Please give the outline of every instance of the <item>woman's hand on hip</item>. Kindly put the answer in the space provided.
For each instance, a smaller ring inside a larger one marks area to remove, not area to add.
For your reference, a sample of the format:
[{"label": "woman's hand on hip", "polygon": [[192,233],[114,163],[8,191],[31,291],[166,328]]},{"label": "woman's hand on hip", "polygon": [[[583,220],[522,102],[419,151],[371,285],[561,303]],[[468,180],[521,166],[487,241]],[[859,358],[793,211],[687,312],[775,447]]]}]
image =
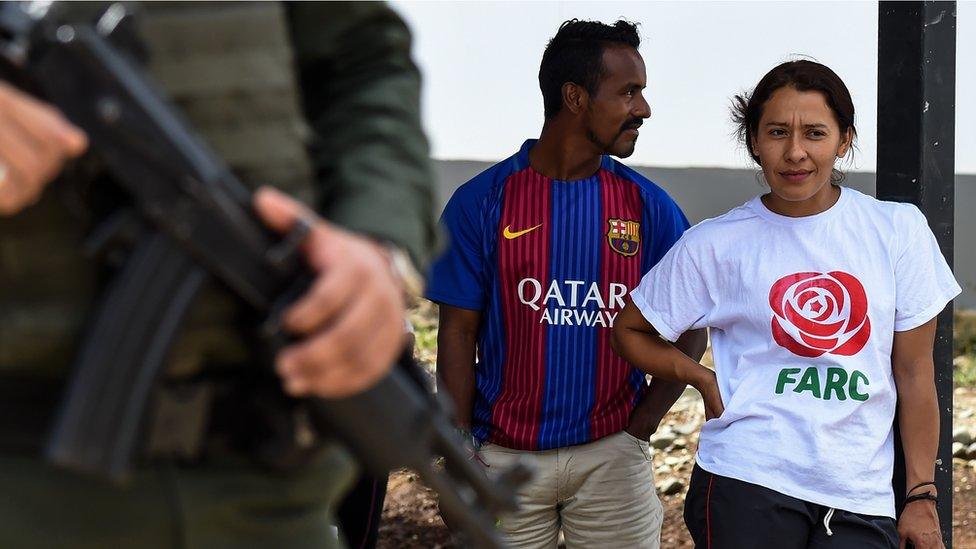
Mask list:
[{"label": "woman's hand on hip", "polygon": [[691,384],[701,393],[703,399],[705,412],[706,421],[720,417],[724,412],[724,408],[715,372],[705,367],[701,367],[700,379]]},{"label": "woman's hand on hip", "polygon": [[916,549],[944,549],[935,501],[921,500],[908,503],[905,507],[898,521],[898,532],[900,539],[900,549],[906,549],[908,541],[912,543]]}]

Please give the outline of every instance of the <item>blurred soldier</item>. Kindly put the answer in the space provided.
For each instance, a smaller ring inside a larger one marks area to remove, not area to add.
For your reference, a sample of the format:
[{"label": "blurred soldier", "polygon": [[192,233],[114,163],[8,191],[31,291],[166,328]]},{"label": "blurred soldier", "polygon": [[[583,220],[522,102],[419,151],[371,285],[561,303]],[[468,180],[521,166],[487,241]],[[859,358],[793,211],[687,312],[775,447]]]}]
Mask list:
[{"label": "blurred soldier", "polygon": [[[199,132],[247,185],[273,184],[301,201],[267,188],[256,193],[255,210],[270,227],[283,232],[311,208],[329,222],[318,218],[302,252],[317,276],[312,288],[283,315],[286,328],[301,338],[276,356],[275,370],[281,379],[263,375],[255,343],[241,327],[242,307],[216,283],[200,292],[155,395],[157,402],[181,402],[181,395],[213,395],[196,411],[177,411],[205,424],[198,451],[191,455],[153,446],[158,422],[149,421],[147,440],[130,483],[123,488],[45,466],[38,457],[96,295],[114,273],[82,252],[82,243],[96,225],[125,201],[88,160],[86,136],[50,106],[0,82],[0,404],[0,493],[0,547],[329,547],[337,544],[329,513],[355,475],[349,455],[329,442],[302,465],[273,469],[277,448],[290,446],[301,434],[277,381],[289,395],[333,397],[355,394],[383,377],[403,345],[404,281],[389,259],[404,253],[422,263],[432,238],[430,171],[418,114],[419,74],[409,55],[410,36],[403,22],[382,3],[150,4],[142,6],[141,33],[151,57],[147,69]],[[104,5],[68,5],[78,18],[90,20]]]}]

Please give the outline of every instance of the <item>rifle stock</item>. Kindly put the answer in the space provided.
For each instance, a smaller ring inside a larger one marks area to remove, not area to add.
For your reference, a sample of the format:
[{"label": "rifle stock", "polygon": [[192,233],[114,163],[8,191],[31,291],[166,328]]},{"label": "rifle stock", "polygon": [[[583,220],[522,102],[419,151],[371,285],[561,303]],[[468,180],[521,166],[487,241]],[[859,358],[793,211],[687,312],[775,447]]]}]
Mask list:
[{"label": "rifle stock", "polygon": [[[407,467],[417,472],[428,486],[438,493],[440,509],[451,520],[451,524],[468,537],[466,541],[477,547],[497,547],[499,543],[494,527],[493,514],[513,508],[515,487],[528,479],[526,469],[516,469],[508,475],[515,475],[495,483],[490,482],[481,467],[469,458],[468,450],[463,449],[447,417],[434,411],[432,401],[416,390],[414,382],[397,369],[392,374],[361,394],[345,399],[316,399],[310,407],[312,421],[320,431],[333,433],[352,449],[367,469],[384,475],[395,467]],[[435,465],[432,454],[444,457],[443,471]],[[375,436],[375,425],[382,425],[383,436]],[[471,513],[471,509],[479,507],[488,512]]]}]

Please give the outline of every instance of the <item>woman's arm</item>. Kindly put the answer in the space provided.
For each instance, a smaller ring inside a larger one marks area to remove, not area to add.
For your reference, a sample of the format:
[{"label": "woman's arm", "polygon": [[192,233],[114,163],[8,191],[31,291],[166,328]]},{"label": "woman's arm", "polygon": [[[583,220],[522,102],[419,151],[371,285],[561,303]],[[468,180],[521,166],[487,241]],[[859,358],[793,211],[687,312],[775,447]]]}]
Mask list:
[{"label": "woman's arm", "polygon": [[[627,428],[627,432],[638,438],[646,440],[655,433],[661,421],[684,391],[686,384],[679,381],[666,380],[655,376],[643,397],[637,404],[631,414]],[[701,359],[707,345],[707,335],[705,329],[687,331],[680,336],[673,346],[697,362]]]},{"label": "woman's arm", "polygon": [[[910,488],[919,484],[933,481],[939,440],[940,420],[935,386],[933,353],[936,323],[935,317],[920,327],[901,332],[895,332],[892,353],[892,366],[898,394],[898,419],[905,459],[906,475],[906,486]],[[904,548],[906,542],[911,541],[917,549],[943,548],[935,501],[922,500],[907,503],[899,519],[898,530]],[[937,496],[936,486],[929,485],[913,490],[909,496],[928,492]],[[951,497],[950,493],[942,497]]]},{"label": "woman's arm", "polygon": [[628,300],[627,304],[615,321],[611,340],[615,351],[635,367],[655,377],[691,385],[701,392],[705,405],[706,418],[710,419],[720,416],[724,409],[719,392],[715,373],[691,358],[666,340],[662,339],[654,328],[643,316],[632,301]]}]

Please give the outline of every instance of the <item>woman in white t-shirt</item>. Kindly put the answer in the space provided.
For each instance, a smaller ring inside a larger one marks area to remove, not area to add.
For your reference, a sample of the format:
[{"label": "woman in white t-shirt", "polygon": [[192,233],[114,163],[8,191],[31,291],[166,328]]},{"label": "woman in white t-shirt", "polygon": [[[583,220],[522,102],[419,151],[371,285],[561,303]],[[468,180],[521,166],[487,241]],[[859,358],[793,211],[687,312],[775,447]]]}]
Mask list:
[{"label": "woman in white t-shirt", "polygon": [[[703,393],[706,415],[685,509],[685,520],[699,548],[898,548],[899,536],[920,549],[942,547],[933,482],[940,421],[934,383],[933,345],[937,315],[960,291],[922,214],[914,205],[884,202],[840,185],[835,163],[848,154],[855,136],[854,108],[848,89],[833,70],[804,59],[781,64],[765,75],[750,95],[736,98],[735,111],[740,133],[753,159],[760,165],[770,192],[688,230],[631,294],[631,299],[614,324],[614,347],[631,363],[654,376],[687,382]],[[716,372],[699,365],[668,343],[684,331],[705,327],[710,328]],[[909,496],[896,528],[892,480],[894,454],[892,425],[897,405]]]}]

